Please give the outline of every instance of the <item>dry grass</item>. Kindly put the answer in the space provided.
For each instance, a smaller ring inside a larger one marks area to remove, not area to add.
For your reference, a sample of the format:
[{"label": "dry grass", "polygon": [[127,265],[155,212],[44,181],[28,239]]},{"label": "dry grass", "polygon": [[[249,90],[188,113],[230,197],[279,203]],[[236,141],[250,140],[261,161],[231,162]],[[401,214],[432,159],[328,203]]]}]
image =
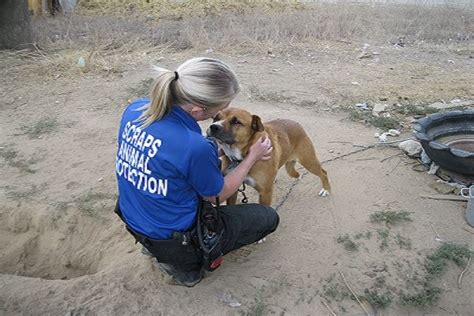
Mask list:
[{"label": "dry grass", "polygon": [[[400,42],[409,45],[422,41],[441,42],[470,40],[474,32],[474,11],[456,7],[402,6],[350,4],[325,4],[301,5],[296,2],[260,1],[191,1],[137,0],[132,1],[118,0],[88,0],[80,2],[78,13],[68,16],[62,16],[34,18],[32,23],[38,52],[23,56],[26,60],[33,58],[34,62],[51,75],[75,75],[87,72],[109,73],[122,71],[122,65],[137,62],[141,59],[171,50],[175,51],[188,49],[203,50],[210,48],[225,52],[265,52],[269,49],[285,50],[321,40],[379,43],[386,44]],[[79,67],[78,62],[81,57],[85,60],[85,67]]]},{"label": "dry grass", "polygon": [[[130,10],[123,14],[131,1],[119,1],[90,0],[81,3],[88,8],[98,8],[95,10],[87,9],[88,15],[74,15],[67,17],[43,18],[35,19],[33,24],[37,41],[41,46],[68,48],[91,46],[108,50],[119,50],[133,42],[135,47],[125,47],[126,51],[136,48],[146,43],[152,46],[166,45],[176,49],[198,48],[233,49],[285,46],[313,40],[339,40],[377,42],[386,43],[391,41],[395,43],[402,38],[404,43],[410,43],[418,41],[463,41],[472,38],[474,31],[474,10],[445,6],[440,7],[418,6],[379,6],[340,4],[319,4],[296,9],[292,6],[282,10],[282,6],[260,5],[252,5],[245,1],[241,3],[243,9],[236,14],[237,5],[223,5],[227,2],[214,1],[216,5],[208,12],[201,12],[200,7],[213,2],[185,2],[178,6],[176,2],[149,0],[149,5],[155,4],[157,10],[143,11]],[[156,4],[161,2],[169,4],[176,12],[193,9],[178,20],[171,18],[159,19],[151,15],[164,9]],[[135,0],[132,4],[140,8],[147,2]],[[90,16],[91,13],[109,14],[106,16]],[[122,12],[121,18],[113,15]]]},{"label": "dry grass", "polygon": [[115,14],[119,15],[140,12],[152,16],[160,18],[182,19],[191,16],[197,16],[199,17],[219,14],[224,12],[243,13],[256,9],[260,9],[272,11],[303,8],[304,6],[301,2],[293,0],[287,1],[270,0],[262,1],[238,0],[231,1],[221,0],[181,1],[183,0],[82,0],[80,3],[80,12],[92,14],[100,14],[104,15]]}]

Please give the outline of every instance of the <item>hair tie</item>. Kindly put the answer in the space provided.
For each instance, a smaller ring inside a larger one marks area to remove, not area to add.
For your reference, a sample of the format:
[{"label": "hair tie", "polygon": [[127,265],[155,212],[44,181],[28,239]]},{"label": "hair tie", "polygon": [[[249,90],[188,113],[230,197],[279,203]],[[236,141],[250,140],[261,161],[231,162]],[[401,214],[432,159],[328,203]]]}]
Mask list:
[{"label": "hair tie", "polygon": [[174,71],[175,76],[174,80],[178,80],[179,78],[178,72],[176,71]]}]

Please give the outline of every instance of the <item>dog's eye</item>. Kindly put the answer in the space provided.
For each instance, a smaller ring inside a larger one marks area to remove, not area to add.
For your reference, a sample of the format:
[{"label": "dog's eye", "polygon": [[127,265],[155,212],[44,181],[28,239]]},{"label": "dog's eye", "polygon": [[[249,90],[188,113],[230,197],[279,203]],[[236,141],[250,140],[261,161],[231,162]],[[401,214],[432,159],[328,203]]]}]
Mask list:
[{"label": "dog's eye", "polygon": [[213,122],[216,122],[220,120],[220,116],[218,115],[217,115],[213,117]]},{"label": "dog's eye", "polygon": [[230,121],[230,123],[231,125],[242,124],[236,117],[233,117]]}]

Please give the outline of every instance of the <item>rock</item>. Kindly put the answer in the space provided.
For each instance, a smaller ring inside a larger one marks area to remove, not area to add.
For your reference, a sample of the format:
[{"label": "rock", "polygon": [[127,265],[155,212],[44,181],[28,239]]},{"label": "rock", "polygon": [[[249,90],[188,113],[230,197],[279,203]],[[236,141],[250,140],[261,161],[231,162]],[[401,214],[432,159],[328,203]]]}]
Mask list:
[{"label": "rock", "polygon": [[86,64],[86,62],[84,58],[84,56],[83,58],[82,56],[78,58],[78,60],[77,64],[79,68],[85,68]]},{"label": "rock", "polygon": [[448,194],[454,192],[456,188],[445,183],[441,182],[434,182],[436,183],[431,183],[429,186],[437,191],[438,193],[443,194]]},{"label": "rock", "polygon": [[389,129],[387,133],[388,133],[388,135],[395,137],[399,136],[401,134],[400,131],[399,131],[395,129]]},{"label": "rock", "polygon": [[420,157],[420,155],[422,151],[422,147],[420,143],[414,140],[408,140],[401,142],[398,146],[399,148],[405,152],[408,156],[413,157]]},{"label": "rock", "polygon": [[373,115],[379,117],[381,113],[386,111],[387,105],[385,104],[375,103],[372,112]]}]

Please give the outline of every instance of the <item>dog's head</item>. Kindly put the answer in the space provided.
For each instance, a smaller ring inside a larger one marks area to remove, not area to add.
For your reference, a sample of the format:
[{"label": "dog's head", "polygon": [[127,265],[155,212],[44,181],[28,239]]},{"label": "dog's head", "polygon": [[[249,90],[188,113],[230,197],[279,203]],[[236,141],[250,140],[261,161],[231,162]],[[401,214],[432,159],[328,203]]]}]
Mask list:
[{"label": "dog's head", "polygon": [[213,120],[214,121],[207,130],[207,135],[214,138],[222,145],[228,145],[241,150],[249,144],[256,133],[264,131],[264,127],[259,117],[239,108],[227,108],[216,115]]}]

